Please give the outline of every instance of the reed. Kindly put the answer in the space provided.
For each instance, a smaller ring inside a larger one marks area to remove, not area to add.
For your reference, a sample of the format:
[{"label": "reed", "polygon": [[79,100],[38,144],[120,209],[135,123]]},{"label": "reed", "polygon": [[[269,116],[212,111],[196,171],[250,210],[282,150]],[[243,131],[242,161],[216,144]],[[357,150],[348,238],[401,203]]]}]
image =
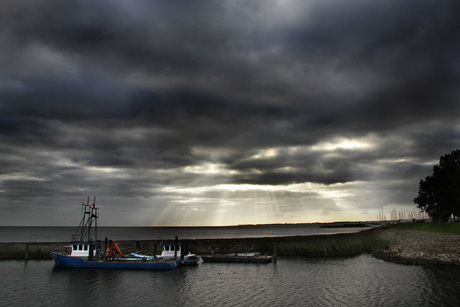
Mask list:
[{"label": "reed", "polygon": [[[241,252],[260,252],[264,254],[273,254],[276,243],[277,256],[330,257],[356,255],[362,253],[370,253],[375,250],[388,248],[388,243],[383,239],[379,237],[376,231],[369,230],[358,233],[350,234],[308,236],[267,238],[216,239],[203,239],[187,240],[189,249],[191,252],[199,255]],[[45,260],[52,259],[48,250],[54,250],[62,248],[65,243],[31,243],[27,244],[23,243],[0,243],[0,260],[14,259]],[[157,254],[161,252],[159,242],[154,240],[147,240],[143,241],[123,241],[117,242],[125,255],[135,251],[147,254]]]},{"label": "reed", "polygon": [[[276,245],[278,256],[291,256],[314,257],[331,257],[357,255],[363,253],[370,253],[375,250],[388,248],[388,243],[383,239],[377,236],[372,236],[368,237],[362,237],[348,238],[342,237],[332,238],[330,237],[322,239],[308,240],[297,239],[284,241],[275,243]],[[261,252],[268,253],[273,252],[273,245],[261,244],[258,247]]]},{"label": "reed", "polygon": [[9,246],[7,247],[0,248],[0,260],[51,260],[52,258],[48,249],[44,248],[34,247],[36,248],[29,248],[25,246]]}]

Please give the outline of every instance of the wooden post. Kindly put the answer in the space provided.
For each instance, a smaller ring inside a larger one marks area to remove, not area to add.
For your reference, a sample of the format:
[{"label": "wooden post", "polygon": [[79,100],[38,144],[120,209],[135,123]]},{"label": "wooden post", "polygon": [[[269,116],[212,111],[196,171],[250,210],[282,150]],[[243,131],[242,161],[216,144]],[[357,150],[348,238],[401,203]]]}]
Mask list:
[{"label": "wooden post", "polygon": [[180,248],[181,250],[181,254],[180,259],[183,260],[184,260],[185,255],[188,253],[188,249],[187,244],[183,241]]},{"label": "wooden post", "polygon": [[277,244],[275,241],[274,245],[273,260],[275,264],[277,260]]},{"label": "wooden post", "polygon": [[175,236],[175,243],[174,248],[175,250],[174,255],[174,259],[177,260],[177,256],[178,244],[178,238],[179,237]]},{"label": "wooden post", "polygon": [[29,246],[28,242],[25,246],[25,260],[28,260],[29,256]]},{"label": "wooden post", "polygon": [[88,261],[93,261],[94,255],[94,245],[90,244],[88,250]]},{"label": "wooden post", "polygon": [[108,243],[108,239],[106,236],[105,239],[102,253],[103,257],[103,261],[106,262],[107,260],[107,251]]}]

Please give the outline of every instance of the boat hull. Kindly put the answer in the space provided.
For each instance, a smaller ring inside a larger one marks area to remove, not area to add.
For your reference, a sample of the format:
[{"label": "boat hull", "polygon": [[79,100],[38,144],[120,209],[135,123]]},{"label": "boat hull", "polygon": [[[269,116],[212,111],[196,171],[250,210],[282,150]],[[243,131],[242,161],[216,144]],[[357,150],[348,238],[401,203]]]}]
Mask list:
[{"label": "boat hull", "polygon": [[198,257],[191,259],[178,260],[179,264],[180,265],[184,266],[188,266],[197,265],[200,260],[200,258]]},{"label": "boat hull", "polygon": [[[179,265],[185,266],[192,265],[197,265],[200,260],[199,256],[193,255],[191,256],[186,256],[185,259],[180,259],[176,261]],[[146,255],[143,254],[131,253],[131,256],[136,258],[140,258],[149,260],[160,259],[160,260],[165,258],[159,255],[158,256]],[[165,260],[169,260],[172,261],[173,258],[172,258],[171,258]]]},{"label": "boat hull", "polygon": [[82,258],[72,257],[56,252],[50,252],[56,265],[61,267],[76,268],[83,268],[118,269],[141,269],[162,270],[173,269],[179,265],[179,261],[163,262],[151,261],[134,258],[123,258],[118,260],[108,261],[86,261]]}]

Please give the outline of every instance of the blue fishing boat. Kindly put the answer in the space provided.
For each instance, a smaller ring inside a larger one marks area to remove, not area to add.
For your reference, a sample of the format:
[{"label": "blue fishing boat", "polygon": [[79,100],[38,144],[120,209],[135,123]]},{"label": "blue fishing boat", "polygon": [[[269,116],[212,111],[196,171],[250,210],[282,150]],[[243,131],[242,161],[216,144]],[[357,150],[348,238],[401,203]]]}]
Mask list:
[{"label": "blue fishing boat", "polygon": [[114,241],[105,238],[104,243],[97,239],[97,222],[99,211],[95,204],[95,197],[94,203],[90,205],[88,199],[87,204],[82,203],[83,209],[82,219],[69,245],[65,247],[64,251],[51,251],[51,255],[54,261],[56,266],[72,268],[129,269],[172,269],[182,264],[183,259],[178,258],[150,257],[126,257]]}]

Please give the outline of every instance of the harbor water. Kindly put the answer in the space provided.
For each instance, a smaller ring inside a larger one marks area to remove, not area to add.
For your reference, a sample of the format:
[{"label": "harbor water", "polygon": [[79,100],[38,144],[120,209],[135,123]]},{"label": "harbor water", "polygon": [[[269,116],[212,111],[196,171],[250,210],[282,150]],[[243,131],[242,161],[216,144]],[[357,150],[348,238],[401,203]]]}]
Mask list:
[{"label": "harbor water", "polygon": [[[460,267],[451,266],[411,266],[385,262],[366,254],[354,257],[338,258],[301,258],[279,257],[277,263],[259,264],[210,263],[200,262],[197,266],[183,267],[165,271],[97,269],[68,269],[56,267],[53,261],[0,261],[0,294],[2,306],[191,306],[411,306],[460,306]],[[369,228],[322,228],[318,225],[259,225],[255,226],[221,227],[104,227],[99,229],[99,237],[108,236],[116,240],[146,240],[171,239],[176,235],[182,239],[271,237],[327,234],[353,232]],[[74,231],[75,227],[0,227],[0,242],[67,242]]]},{"label": "harbor water", "polygon": [[55,267],[53,261],[0,261],[0,294],[3,306],[189,306],[202,306],[460,306],[460,267],[438,267],[408,266],[385,262],[364,254],[356,257],[311,259],[305,258],[279,258],[276,263],[262,264],[201,263],[192,267],[180,267],[169,271],[67,269]]},{"label": "harbor water", "polygon": [[[292,236],[303,236],[357,232],[363,230],[371,228],[369,227],[322,227],[324,224],[283,224],[281,225],[258,225],[215,227],[98,227],[98,238],[102,240],[106,237],[115,240],[163,240],[174,239],[175,235],[182,239],[207,239],[240,238],[279,237]],[[25,242],[66,242],[70,240],[77,227],[20,227],[0,226],[0,243]]]}]

